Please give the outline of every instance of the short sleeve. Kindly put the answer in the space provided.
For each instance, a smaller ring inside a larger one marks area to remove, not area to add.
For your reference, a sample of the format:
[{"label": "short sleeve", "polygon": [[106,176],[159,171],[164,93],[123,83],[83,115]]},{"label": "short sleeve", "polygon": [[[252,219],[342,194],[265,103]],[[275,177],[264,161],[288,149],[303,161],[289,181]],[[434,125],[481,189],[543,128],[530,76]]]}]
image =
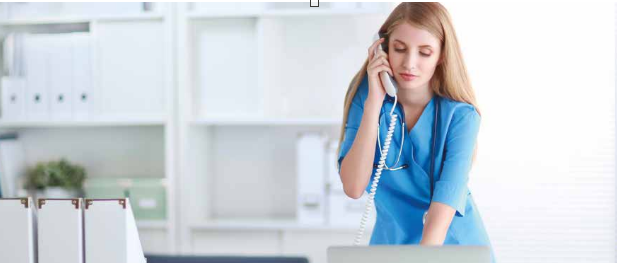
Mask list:
[{"label": "short sleeve", "polygon": [[338,169],[339,175],[342,161],[345,156],[348,152],[352,146],[357,133],[361,123],[365,98],[368,93],[368,81],[366,75],[363,80],[360,84],[358,88],[356,93],[353,98],[349,110],[347,120],[344,131],[344,137],[340,147],[338,158]]},{"label": "short sleeve", "polygon": [[439,202],[452,207],[456,210],[456,216],[462,217],[465,213],[466,200],[468,191],[468,176],[471,166],[472,157],[474,150],[481,120],[479,115],[474,109],[458,116],[454,115],[446,136],[445,155],[441,172],[439,179],[435,184],[432,201]]}]

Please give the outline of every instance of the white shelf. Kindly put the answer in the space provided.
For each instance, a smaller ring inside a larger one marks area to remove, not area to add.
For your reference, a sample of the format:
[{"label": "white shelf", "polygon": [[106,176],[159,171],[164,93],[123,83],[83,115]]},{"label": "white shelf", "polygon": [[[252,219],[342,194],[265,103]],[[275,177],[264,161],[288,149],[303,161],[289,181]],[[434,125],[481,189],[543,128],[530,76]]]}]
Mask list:
[{"label": "white shelf", "polygon": [[308,16],[317,16],[350,15],[382,14],[387,10],[375,9],[363,9],[359,8],[357,9],[331,9],[311,10],[303,9],[295,10],[291,9],[285,10],[274,10],[252,11],[226,12],[209,13],[205,12],[196,12],[188,14],[187,17],[191,19],[225,18],[234,17],[238,18],[249,17],[285,17]]},{"label": "white shelf", "polygon": [[[230,219],[222,219],[210,220],[206,222],[196,223],[191,225],[192,230],[262,230],[285,231],[335,231],[352,232],[357,231],[358,227],[357,225],[343,226],[336,226],[325,224],[321,225],[303,224],[292,218],[270,219],[261,218],[249,219],[239,219],[234,218]],[[372,226],[366,228],[364,232],[368,232],[372,231]],[[360,221],[358,218],[358,225]]]},{"label": "white shelf", "polygon": [[24,120],[0,120],[0,128],[44,128],[67,127],[89,127],[112,126],[162,126],[166,124],[166,120],[163,118],[146,118],[124,119],[95,119],[81,120],[42,120],[38,121]]},{"label": "white shelf", "polygon": [[137,227],[141,229],[147,229],[162,230],[166,230],[168,222],[167,221],[151,220],[138,220],[137,222],[136,220]]},{"label": "white shelf", "polygon": [[192,125],[221,126],[291,126],[295,125],[318,126],[341,125],[342,120],[329,118],[253,118],[248,117],[244,118],[201,118],[193,120]]},{"label": "white shelf", "polygon": [[94,21],[132,21],[155,20],[163,20],[164,16],[161,14],[154,13],[150,14],[122,15],[114,15],[90,17],[78,16],[46,17],[26,19],[6,19],[0,20],[0,26],[16,26],[39,25],[62,24],[73,24],[90,23]]}]

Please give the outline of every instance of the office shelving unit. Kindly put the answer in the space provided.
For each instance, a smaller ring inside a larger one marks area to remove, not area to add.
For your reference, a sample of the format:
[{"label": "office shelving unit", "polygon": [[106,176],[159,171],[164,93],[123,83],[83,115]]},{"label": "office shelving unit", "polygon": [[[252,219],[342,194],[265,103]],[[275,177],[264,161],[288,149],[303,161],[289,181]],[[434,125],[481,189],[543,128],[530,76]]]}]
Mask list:
[{"label": "office shelving unit", "polygon": [[[90,156],[92,176],[120,176],[120,168],[136,175],[166,178],[168,220],[137,222],[145,252],[196,254],[233,254],[308,255],[312,262],[325,262],[325,244],[351,244],[358,224],[343,227],[303,224],[296,219],[295,145],[299,134],[309,132],[320,133],[332,140],[338,139],[345,92],[351,79],[364,61],[370,40],[393,6],[382,3],[365,3],[354,8],[339,8],[336,4],[322,3],[320,8],[309,8],[306,3],[227,3],[174,3],[162,5],[156,12],[132,15],[107,14],[94,17],[74,17],[0,20],[0,35],[15,30],[53,30],[90,32],[95,38],[95,84],[103,99],[98,117],[76,120],[0,120],[0,130],[18,130],[22,139],[29,145],[26,149],[33,159],[47,159],[65,153],[71,156]],[[130,34],[142,35],[140,41],[149,43],[146,48],[159,47],[161,51],[155,58],[140,56],[130,61],[130,53],[110,54],[99,51],[100,44],[117,47]],[[161,77],[160,82],[133,76],[118,69],[103,67],[122,54],[135,69],[146,63],[149,76]],[[140,97],[137,107],[143,102],[160,101],[161,107],[147,107],[131,112],[131,102],[121,96]],[[131,87],[124,87],[109,79],[111,73],[129,79]],[[320,250],[310,251],[305,248],[321,246]],[[76,141],[77,147],[63,147]]]},{"label": "office shelving unit", "polygon": [[92,40],[92,83],[93,111],[85,118],[32,118],[25,116],[21,118],[0,118],[0,131],[17,131],[26,151],[28,166],[40,161],[56,159],[64,157],[86,167],[89,177],[133,177],[164,178],[167,190],[167,213],[165,221],[147,220],[137,222],[143,246],[147,250],[163,253],[176,251],[176,221],[174,184],[176,175],[175,130],[174,48],[173,42],[175,20],[173,4],[157,4],[156,10],[132,14],[104,14],[93,16],[50,16],[22,19],[0,19],[0,32],[2,39],[12,32],[22,32],[52,34],[57,33],[88,32]]}]

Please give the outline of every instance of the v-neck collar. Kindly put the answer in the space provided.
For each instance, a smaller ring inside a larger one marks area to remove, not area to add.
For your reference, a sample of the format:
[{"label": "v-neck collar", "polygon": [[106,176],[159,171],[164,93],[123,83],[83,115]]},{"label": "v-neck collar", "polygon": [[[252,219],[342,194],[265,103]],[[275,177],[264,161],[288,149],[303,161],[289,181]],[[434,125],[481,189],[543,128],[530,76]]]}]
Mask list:
[{"label": "v-neck collar", "polygon": [[[434,94],[423,110],[420,116],[414,125],[409,131],[410,132],[405,131],[407,135],[411,135],[414,132],[420,128],[416,128],[423,123],[427,117],[424,115],[427,115],[427,112],[433,111],[435,106],[434,106],[436,98],[439,95]],[[397,102],[397,106],[396,104],[397,109],[401,114],[401,116],[403,123],[407,126],[404,109],[401,104]],[[385,100],[394,103],[394,97],[389,96],[387,94]]]}]

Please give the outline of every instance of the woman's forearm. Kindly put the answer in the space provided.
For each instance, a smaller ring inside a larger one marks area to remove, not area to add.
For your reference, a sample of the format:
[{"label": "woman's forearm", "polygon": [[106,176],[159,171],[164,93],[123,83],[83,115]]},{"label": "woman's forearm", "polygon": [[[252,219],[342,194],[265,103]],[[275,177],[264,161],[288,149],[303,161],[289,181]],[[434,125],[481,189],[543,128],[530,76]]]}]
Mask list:
[{"label": "woman's forearm", "polygon": [[456,211],[455,209],[445,204],[437,202],[431,202],[425,224],[423,230],[422,239],[419,245],[443,245],[449,228],[452,220]]},{"label": "woman's forearm", "polygon": [[368,183],[373,170],[375,147],[378,132],[377,128],[382,101],[367,99],[365,102],[361,123],[352,146],[341,163],[340,175],[346,195],[352,198],[356,199],[361,197]]}]

